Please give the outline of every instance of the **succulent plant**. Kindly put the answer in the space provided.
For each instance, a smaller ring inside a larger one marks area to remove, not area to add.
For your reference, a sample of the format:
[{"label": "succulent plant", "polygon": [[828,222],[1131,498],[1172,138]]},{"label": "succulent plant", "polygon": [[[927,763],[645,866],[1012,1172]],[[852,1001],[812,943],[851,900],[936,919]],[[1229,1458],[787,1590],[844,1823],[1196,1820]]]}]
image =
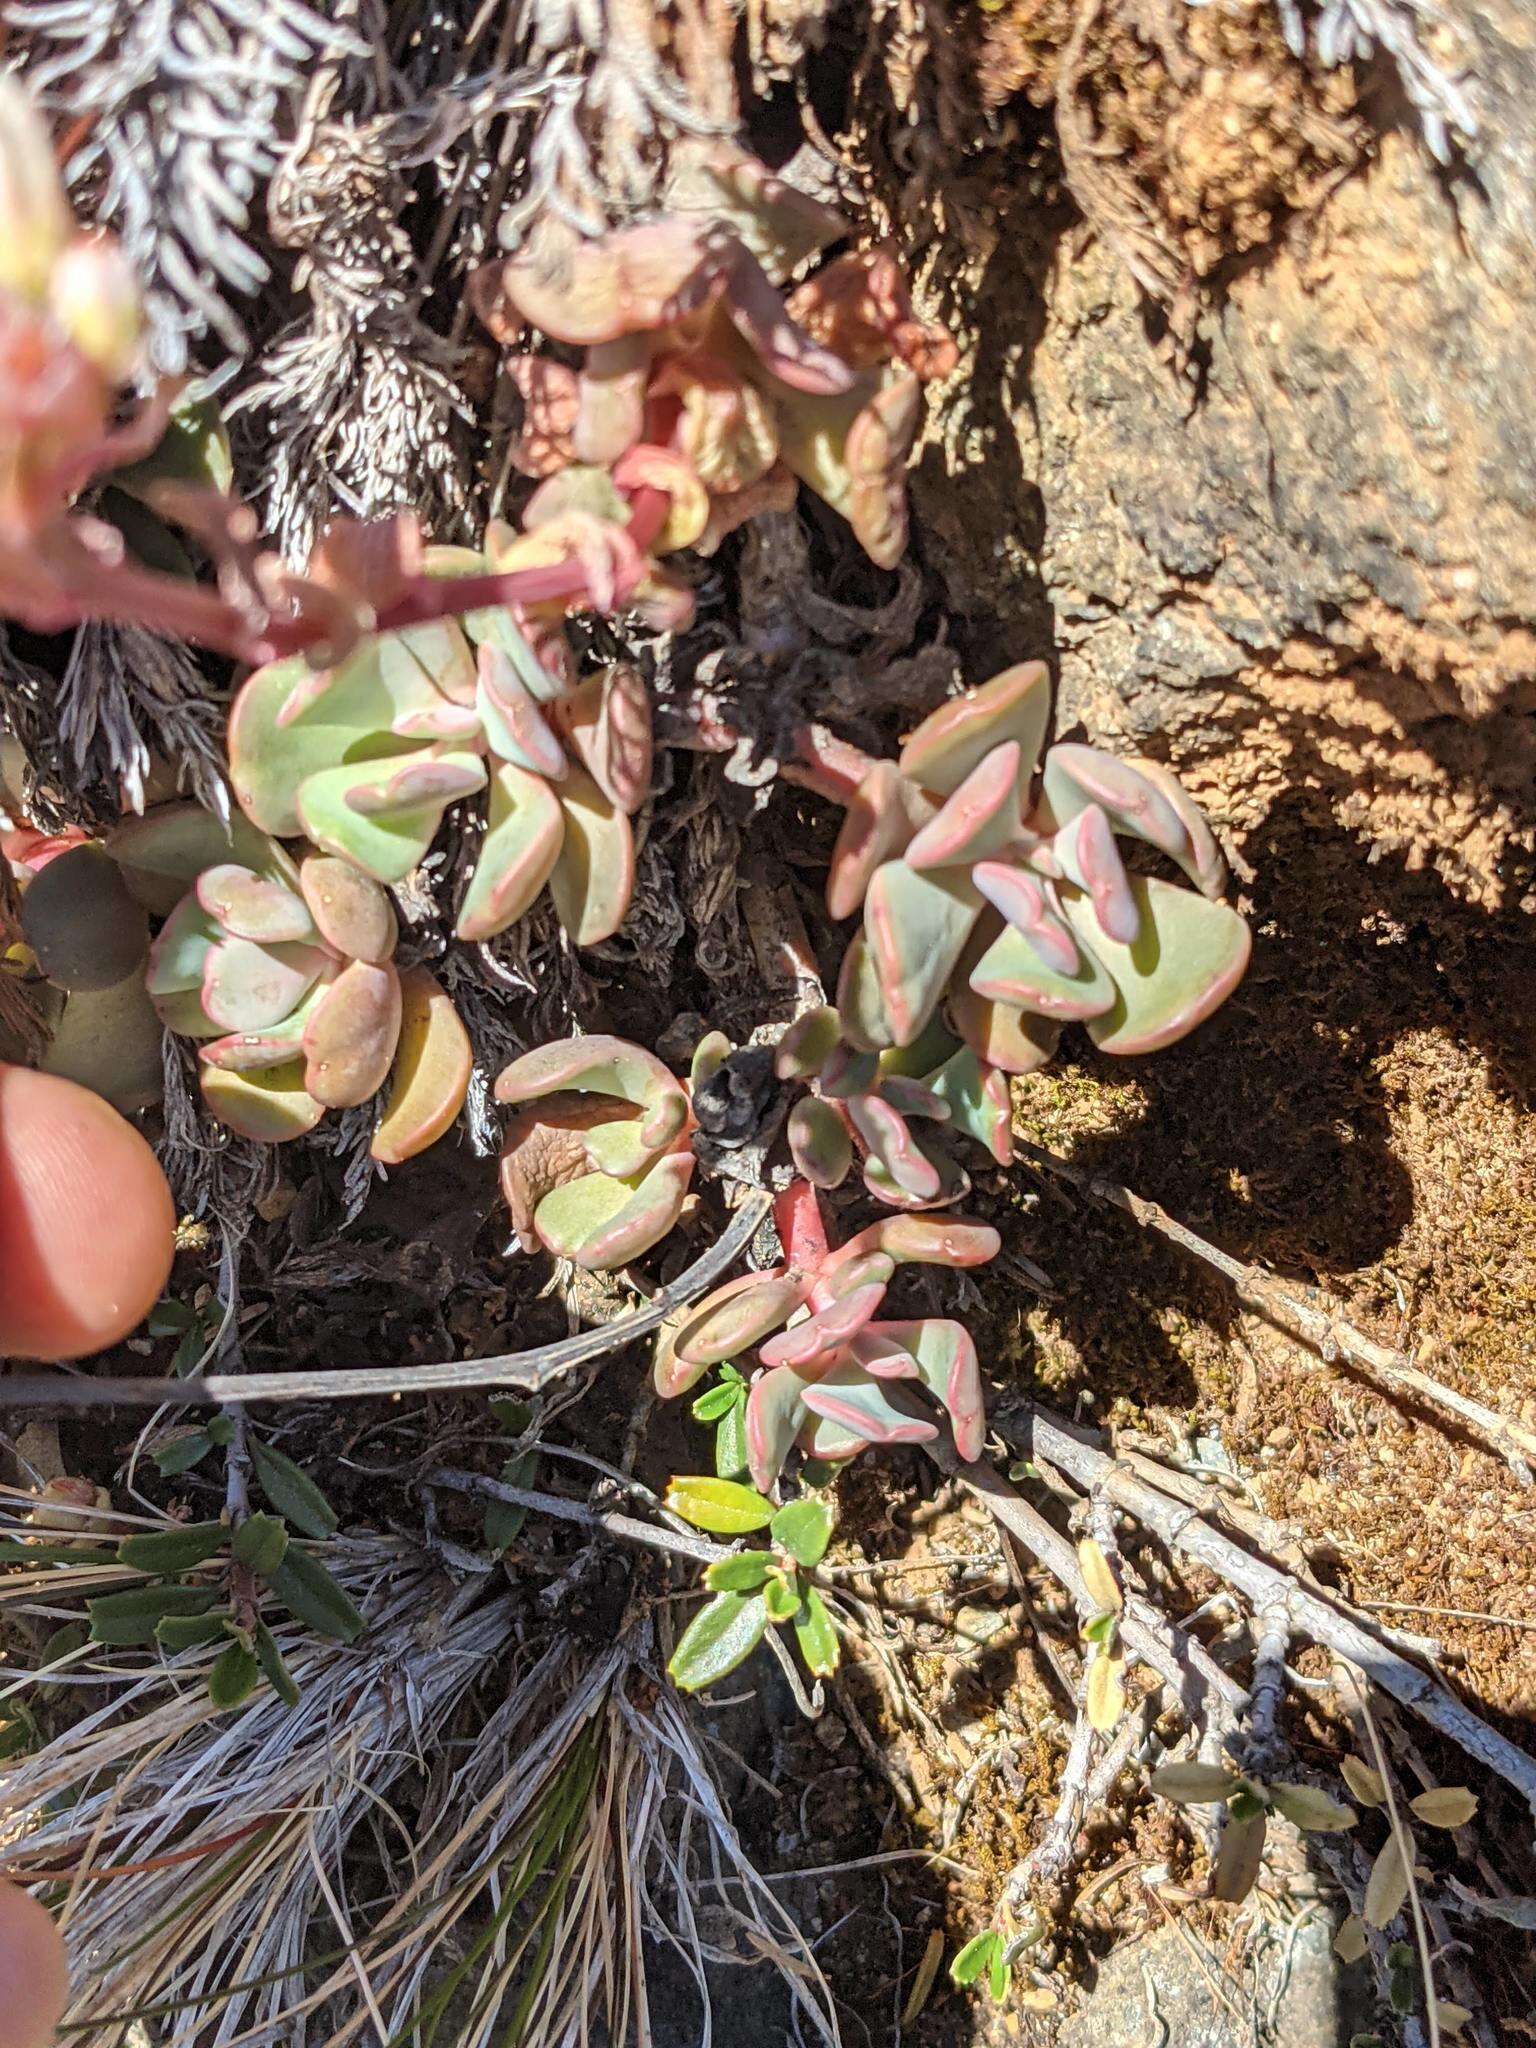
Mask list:
[{"label": "succulent plant", "polygon": [[[651,714],[647,687],[634,667],[618,662],[578,682],[568,679],[558,616],[542,617],[535,606],[526,632],[505,608],[444,619],[365,640],[332,669],[313,670],[301,655],[270,664],[245,682],[232,712],[229,740],[233,786],[248,820],[277,839],[304,833],[317,846],[384,884],[399,881],[426,855],[449,803],[487,789],[487,827],[456,921],[459,938],[487,940],[521,918],[548,884],[564,926],[577,944],[597,944],[621,924],[633,886],[634,848],[629,816],[646,798],[651,773]],[[480,559],[463,550],[436,549],[427,558],[438,573],[464,573]],[[488,543],[505,557],[522,543],[496,531]]]},{"label": "succulent plant", "polygon": [[435,980],[420,967],[402,976],[393,961],[398,928],[388,896],[376,881],[333,853],[310,850],[297,857],[240,818],[227,839],[217,820],[194,804],[175,804],[122,825],[109,843],[129,888],[162,910],[170,892],[181,887],[149,952],[145,986],[165,1028],[199,1041],[202,1092],[214,1115],[244,1136],[282,1143],[313,1129],[327,1109],[357,1106],[375,1095],[394,1072],[394,1086],[374,1143],[374,1156],[392,1164],[431,1143],[455,1116],[467,1090],[471,1055],[463,1028]]},{"label": "succulent plant", "polygon": [[596,1035],[545,1044],[504,1068],[496,1084],[495,1097],[519,1110],[506,1129],[500,1177],[517,1239],[524,1250],[545,1249],[591,1271],[617,1268],[656,1244],[677,1223],[693,1172],[688,1094],[656,1056],[617,1037]]},{"label": "succulent plant", "polygon": [[[1220,900],[1225,868],[1205,818],[1166,767],[1076,744],[1056,745],[1040,757],[1050,711],[1045,666],[1027,662],[941,706],[908,737],[898,762],[873,760],[841,742],[810,736],[801,778],[846,804],[846,816],[830,864],[826,900],[834,918],[863,912],[863,927],[846,952],[836,992],[843,1037],[867,1053],[917,1046],[938,1012],[986,1067],[1027,1074],[1051,1057],[1064,1022],[1081,1021],[1102,1051],[1139,1054],[1173,1043],[1210,1015],[1236,986],[1248,962],[1251,936],[1241,916]],[[1180,868],[1200,893],[1125,867],[1119,837],[1141,840]]]},{"label": "succulent plant", "polygon": [[841,256],[787,294],[781,289],[794,270],[849,233],[849,223],[731,144],[682,142],[659,215],[582,242],[555,221],[516,254],[482,268],[471,283],[476,310],[495,337],[516,347],[526,324],[585,352],[579,372],[535,356],[517,356],[508,367],[524,401],[523,433],[513,458],[526,475],[562,480],[600,518],[603,487],[666,461],[681,466],[694,491],[678,490],[665,546],[711,550],[741,520],[792,501],[794,479],[806,484],[847,519],[871,558],[886,567],[898,561],[907,537],[904,472],[921,412],[920,384],[953,368],[957,353],[947,334],[916,319],[896,257],[884,246]]},{"label": "succulent plant", "polygon": [[653,1381],[663,1399],[684,1394],[709,1367],[736,1359],[754,1345],[762,1368],[751,1380],[745,1415],[748,1463],[753,1485],[766,1494],[793,1447],[827,1464],[846,1461],[871,1445],[932,1441],[937,1426],[891,1392],[893,1382],[914,1380],[947,1410],[961,1456],[979,1456],[985,1421],[976,1345],[962,1324],[949,1319],[877,1320],[895,1267],[905,1261],[970,1268],[994,1257],[1001,1243],[993,1227],[956,1216],[901,1215],[885,1218],[830,1250],[815,1188],[800,1179],[780,1198],[775,1209],[785,1263],[731,1280],[664,1327],[655,1351]]},{"label": "succulent plant", "polygon": [[932,1019],[912,1046],[875,1051],[851,1040],[836,1007],[820,1006],[795,1019],[781,1037],[774,1057],[779,1080],[805,1082],[808,1091],[790,1107],[786,1136],[797,1173],[819,1189],[840,1186],[860,1156],[866,1191],[888,1206],[913,1210],[949,1205],[967,1193],[970,1179],[947,1141],[961,1135],[982,1145],[1000,1167],[1012,1160],[1011,1103],[1006,1076]]},{"label": "succulent plant", "polygon": [[56,836],[23,829],[0,834],[0,852],[21,889],[21,943],[10,949],[0,966],[25,980],[49,1034],[36,1059],[40,1069],[80,1083],[128,1114],[159,1100],[162,1089],[161,1026],[145,990],[143,968],[149,940],[148,920],[106,848],[76,829]]}]

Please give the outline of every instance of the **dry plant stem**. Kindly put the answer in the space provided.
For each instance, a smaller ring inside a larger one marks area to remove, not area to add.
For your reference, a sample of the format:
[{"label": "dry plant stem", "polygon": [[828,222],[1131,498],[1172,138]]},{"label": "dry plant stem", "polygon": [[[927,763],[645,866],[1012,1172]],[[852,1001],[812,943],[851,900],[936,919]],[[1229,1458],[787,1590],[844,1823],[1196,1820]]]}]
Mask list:
[{"label": "dry plant stem", "polygon": [[[1244,1689],[1216,1664],[1202,1645],[1138,1595],[1128,1598],[1119,1634],[1126,1647],[1138,1660],[1148,1664],[1172,1691],[1191,1720],[1232,1721],[1246,1698]],[[1072,1544],[1039,1515],[997,1471],[985,1463],[965,1464],[946,1438],[923,1446],[940,1469],[955,1477],[987,1507],[997,1521],[1082,1604],[1091,1607]]]},{"label": "dry plant stem", "polygon": [[466,1494],[478,1494],[570,1522],[632,1542],[707,1564],[721,1560],[731,1554],[728,1548],[679,1531],[664,1530],[619,1512],[595,1509],[586,1503],[540,1491],[517,1487],[472,1472],[440,1467],[425,1471],[420,1483]]},{"label": "dry plant stem", "polygon": [[[1267,1562],[1254,1557],[1206,1523],[1193,1509],[1169,1497],[1036,1409],[1032,1415],[1031,1457],[1056,1467],[1089,1491],[1097,1489],[1176,1553],[1197,1563],[1243,1595],[1258,1615],[1284,1601],[1294,1632],[1323,1644],[1403,1706],[1417,1714],[1520,1793],[1536,1815],[1536,1762],[1473,1714],[1435,1678],[1412,1665],[1357,1620]],[[1138,1648],[1127,1629],[1127,1644]]]},{"label": "dry plant stem", "polygon": [[1278,1328],[1315,1351],[1329,1365],[1341,1358],[1379,1389],[1408,1395],[1440,1414],[1453,1419],[1497,1454],[1522,1486],[1533,1484],[1532,1462],[1536,1460],[1536,1432],[1421,1372],[1403,1353],[1383,1345],[1356,1328],[1321,1290],[1278,1279],[1257,1266],[1238,1260],[1171,1217],[1158,1204],[1016,1137],[1015,1154],[1094,1199],[1123,1210],[1140,1226],[1155,1233],[1224,1275],[1242,1299]]},{"label": "dry plant stem", "polygon": [[612,1322],[526,1352],[413,1367],[343,1368],[325,1371],[206,1375],[176,1383],[157,1377],[106,1378],[93,1376],[23,1375],[6,1379],[3,1398],[8,1408],[126,1406],[208,1407],[221,1404],[310,1399],[343,1399],[507,1387],[537,1392],[562,1374],[614,1352],[658,1327],[673,1311],[701,1294],[743,1253],[770,1210],[772,1195],[759,1191],[748,1196],[717,1243],[643,1307]]},{"label": "dry plant stem", "polygon": [[1441,2035],[1430,1942],[1415,1866],[1415,1850],[1412,1836],[1398,1805],[1393,1775],[1370,1703],[1368,1687],[1348,1668],[1338,1674],[1341,1695],[1347,1710],[1355,1712],[1365,1726],[1376,1770],[1382,1782],[1388,1819],[1403,1864],[1425,1998],[1430,2048],[1440,2048]]}]

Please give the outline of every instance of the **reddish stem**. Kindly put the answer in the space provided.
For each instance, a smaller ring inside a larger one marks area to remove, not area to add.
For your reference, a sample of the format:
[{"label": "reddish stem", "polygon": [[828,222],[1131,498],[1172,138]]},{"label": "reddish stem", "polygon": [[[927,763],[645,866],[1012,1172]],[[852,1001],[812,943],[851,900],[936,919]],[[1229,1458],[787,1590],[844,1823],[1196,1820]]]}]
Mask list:
[{"label": "reddish stem", "polygon": [[774,1220],[788,1266],[807,1272],[816,1270],[828,1256],[829,1248],[825,1222],[816,1190],[807,1180],[797,1179],[774,1200]]},{"label": "reddish stem", "polygon": [[847,807],[862,782],[875,764],[874,759],[852,743],[841,738],[824,726],[815,723],[798,727],[793,735],[798,758],[785,759],[779,770],[784,779],[807,788],[829,800]]}]

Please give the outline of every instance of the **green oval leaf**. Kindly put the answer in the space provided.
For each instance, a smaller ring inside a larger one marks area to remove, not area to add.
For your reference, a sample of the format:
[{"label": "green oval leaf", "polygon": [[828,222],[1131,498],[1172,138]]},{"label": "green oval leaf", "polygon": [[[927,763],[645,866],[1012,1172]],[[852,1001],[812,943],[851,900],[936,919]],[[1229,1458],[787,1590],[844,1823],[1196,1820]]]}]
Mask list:
[{"label": "green oval leaf", "polygon": [[158,1623],[165,1617],[204,1614],[217,1598],[214,1589],[173,1586],[146,1586],[119,1593],[101,1596],[86,1603],[91,1635],[98,1642],[118,1646],[147,1644],[154,1640]]},{"label": "green oval leaf", "polygon": [[769,1621],[775,1624],[783,1624],[795,1618],[800,1611],[801,1599],[798,1586],[782,1572],[771,1571],[764,1588],[765,1607]]},{"label": "green oval leaf", "polygon": [[180,1475],[193,1467],[212,1451],[215,1441],[206,1429],[192,1429],[177,1437],[153,1453],[153,1461],[162,1476],[171,1477]]},{"label": "green oval leaf", "polygon": [[834,1623],[824,1601],[814,1588],[807,1588],[795,1626],[796,1640],[807,1669],[816,1677],[829,1677],[836,1673],[840,1660],[840,1646]]},{"label": "green oval leaf", "polygon": [[997,1930],[989,1929],[975,1936],[963,1946],[953,1959],[949,1972],[952,1982],[961,1987],[971,1985],[990,1965],[995,1954],[1001,1954],[1002,1945]]},{"label": "green oval leaf", "polygon": [[739,1665],[760,1641],[768,1623],[763,1595],[728,1591],[717,1594],[695,1618],[680,1641],[668,1667],[668,1674],[681,1691],[693,1692],[721,1678]]},{"label": "green oval leaf", "polygon": [[732,1535],[751,1533],[769,1525],[775,1513],[772,1504],[751,1488],[724,1478],[693,1475],[672,1478],[666,1496],[666,1506],[694,1526],[715,1534]]},{"label": "green oval leaf", "polygon": [[742,1399],[739,1387],[727,1382],[711,1386],[692,1403],[691,1412],[695,1419],[707,1424],[718,1420]]},{"label": "green oval leaf", "polygon": [[[493,1500],[486,1505],[483,1520],[483,1536],[488,1548],[498,1553],[509,1547],[516,1539],[526,1521],[528,1509],[515,1503]],[[537,1476],[539,1454],[529,1451],[515,1455],[504,1462],[500,1475],[501,1483],[531,1489]]]},{"label": "green oval leaf", "polygon": [[833,1525],[832,1511],[824,1501],[802,1498],[786,1505],[775,1514],[770,1525],[770,1534],[775,1543],[788,1552],[802,1568],[811,1569],[821,1562],[829,1544]]},{"label": "green oval leaf", "polygon": [[222,1522],[212,1521],[126,1537],[118,1546],[117,1557],[119,1563],[132,1569],[156,1575],[175,1574],[191,1569],[213,1557],[224,1545],[229,1532]]},{"label": "green oval leaf", "polygon": [[747,1551],[717,1561],[708,1566],[704,1574],[704,1583],[712,1591],[754,1592],[764,1585],[772,1568],[768,1554],[758,1551]]},{"label": "green oval leaf", "polygon": [[261,1671],[254,1653],[239,1642],[230,1642],[215,1660],[208,1674],[207,1687],[210,1702],[222,1712],[243,1704],[257,1686]]},{"label": "green oval leaf", "polygon": [[155,1639],[168,1653],[173,1654],[222,1639],[226,1634],[226,1616],[218,1612],[199,1616],[167,1615],[157,1623],[154,1631]]},{"label": "green oval leaf", "polygon": [[366,1626],[363,1615],[333,1576],[309,1553],[291,1544],[283,1561],[269,1582],[274,1593],[297,1619],[322,1634],[347,1643],[353,1642]]},{"label": "green oval leaf", "polygon": [[749,1461],[745,1424],[745,1397],[739,1394],[718,1424],[715,1441],[715,1459],[717,1474],[724,1478],[735,1478],[747,1472]]},{"label": "green oval leaf", "polygon": [[300,1697],[299,1689],[290,1672],[272,1633],[265,1623],[258,1621],[254,1634],[254,1654],[262,1673],[279,1697],[290,1707],[297,1705]]},{"label": "green oval leaf", "polygon": [[292,1459],[258,1440],[250,1441],[250,1458],[253,1472],[267,1501],[275,1511],[307,1537],[323,1540],[336,1532],[338,1517],[323,1493]]},{"label": "green oval leaf", "polygon": [[232,1553],[236,1560],[263,1579],[269,1579],[281,1564],[288,1548],[289,1538],[287,1528],[279,1518],[255,1512],[249,1516],[234,1533],[231,1542]]}]

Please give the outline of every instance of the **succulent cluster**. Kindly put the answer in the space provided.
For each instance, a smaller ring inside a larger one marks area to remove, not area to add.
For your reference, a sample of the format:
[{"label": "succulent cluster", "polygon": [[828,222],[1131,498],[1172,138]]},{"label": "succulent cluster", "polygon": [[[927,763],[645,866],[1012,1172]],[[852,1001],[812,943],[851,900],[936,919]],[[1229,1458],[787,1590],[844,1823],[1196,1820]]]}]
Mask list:
[{"label": "succulent cluster", "polygon": [[961,1457],[975,1458],[982,1448],[984,1405],[975,1344],[962,1324],[948,1319],[876,1320],[897,1265],[912,1262],[962,1268],[983,1264],[997,1254],[1001,1241],[992,1227],[955,1216],[899,1216],[882,1219],[835,1249],[829,1248],[815,1189],[799,1180],[779,1199],[776,1214],[785,1263],[730,1280],[662,1330],[653,1365],[654,1385],[664,1399],[685,1393],[709,1367],[732,1361],[755,1345],[762,1369],[750,1382],[745,1413],[748,1468],[755,1487],[767,1494],[793,1447],[824,1463],[842,1463],[872,1445],[932,1441],[937,1426],[891,1392],[892,1382],[915,1381],[947,1410]]},{"label": "succulent cluster", "polygon": [[688,1092],[655,1055],[616,1037],[597,1035],[546,1044],[513,1061],[497,1078],[495,1097],[518,1110],[507,1127],[501,1159],[501,1181],[517,1240],[524,1250],[544,1249],[589,1270],[615,1269],[655,1245],[678,1221],[694,1170]]},{"label": "succulent cluster", "polygon": [[[248,820],[275,839],[302,835],[379,883],[397,883],[425,857],[449,803],[488,789],[485,834],[457,916],[456,935],[468,940],[490,939],[521,917],[548,884],[563,925],[577,944],[593,944],[611,935],[623,919],[634,884],[634,843],[629,819],[649,791],[652,751],[650,701],[639,671],[621,662],[575,682],[559,626],[565,600],[556,598],[549,613],[532,606],[526,633],[510,609],[493,609],[366,638],[333,667],[316,669],[298,655],[267,665],[248,678],[235,703],[228,736],[233,786]],[[460,574],[484,563],[466,550],[431,549],[425,558],[429,572]],[[497,529],[487,540],[493,554],[522,545]]]},{"label": "succulent cluster", "polygon": [[539,355],[517,355],[509,368],[524,401],[524,425],[513,460],[540,483],[524,522],[580,513],[611,533],[630,523],[636,485],[665,489],[671,500],[662,546],[711,552],[744,519],[791,504],[799,480],[842,515],[875,562],[892,567],[903,551],[907,529],[904,472],[921,413],[921,383],[951,370],[957,355],[950,337],[916,318],[899,265],[885,246],[844,254],[786,292],[792,273],[851,232],[847,221],[724,141],[679,143],[658,216],[581,241],[554,220],[517,252],[478,271],[471,287],[478,312],[496,338],[515,347],[527,326],[584,352],[579,370]]},{"label": "succulent cluster", "polygon": [[851,1040],[835,1007],[822,1006],[802,1014],[784,1031],[774,1054],[778,1079],[805,1082],[807,1091],[790,1108],[785,1135],[797,1173],[819,1189],[841,1186],[860,1156],[865,1190],[888,1207],[919,1209],[949,1205],[969,1191],[969,1176],[946,1140],[958,1134],[981,1144],[1000,1167],[1012,1160],[1011,1103],[1006,1075],[932,1019],[913,1045],[872,1051]]},{"label": "succulent cluster", "polygon": [[[826,883],[828,908],[840,920],[862,909],[863,923],[842,964],[836,996],[842,1036],[865,1052],[917,1046],[941,1007],[952,1029],[987,1067],[1027,1074],[1050,1058],[1065,1022],[1082,1021],[1101,1051],[1141,1054],[1171,1044],[1211,1014],[1233,990],[1247,965],[1251,937],[1241,916],[1220,900],[1225,868],[1205,818],[1168,769],[1151,761],[1126,760],[1081,744],[1056,745],[1041,755],[1049,715],[1049,682],[1042,663],[1017,665],[940,707],[907,738],[898,762],[872,760],[841,744],[807,776],[847,805]],[[1142,840],[1180,868],[1200,893],[1127,868],[1116,839]]]},{"label": "succulent cluster", "polygon": [[399,973],[394,963],[397,924],[386,891],[349,862],[313,849],[296,857],[236,814],[228,833],[198,805],[178,802],[123,823],[107,847],[128,894],[166,920],[149,950],[144,986],[165,1028],[199,1041],[201,1086],[210,1109],[226,1126],[261,1141],[282,1142],[311,1130],[327,1110],[365,1103],[393,1076],[393,1088],[373,1144],[374,1156],[390,1164],[410,1156],[440,1136],[463,1103],[471,1065],[468,1039],[449,999],[425,969]]}]

